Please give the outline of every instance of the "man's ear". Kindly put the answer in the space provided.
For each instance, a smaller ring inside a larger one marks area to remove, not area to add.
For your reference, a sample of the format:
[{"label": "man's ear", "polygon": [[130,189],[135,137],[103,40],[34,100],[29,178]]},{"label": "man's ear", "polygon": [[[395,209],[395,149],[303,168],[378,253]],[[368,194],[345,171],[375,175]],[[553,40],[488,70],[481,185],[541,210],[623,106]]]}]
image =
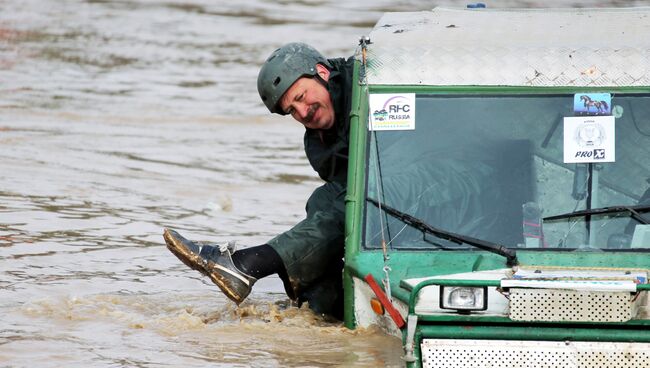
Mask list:
[{"label": "man's ear", "polygon": [[318,75],[323,79],[323,81],[327,82],[329,78],[330,73],[329,69],[324,66],[320,64],[317,64],[316,67]]}]

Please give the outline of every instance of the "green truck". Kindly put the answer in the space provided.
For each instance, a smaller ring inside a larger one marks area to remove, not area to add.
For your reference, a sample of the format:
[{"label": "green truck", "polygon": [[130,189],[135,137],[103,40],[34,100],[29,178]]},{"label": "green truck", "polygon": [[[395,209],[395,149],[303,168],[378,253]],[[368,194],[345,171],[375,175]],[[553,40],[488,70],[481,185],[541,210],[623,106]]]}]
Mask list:
[{"label": "green truck", "polygon": [[346,198],[345,321],[348,328],[377,326],[403,340],[405,364],[410,367],[650,367],[650,323],[647,280],[650,267],[650,42],[650,8],[618,9],[470,9],[437,8],[431,11],[385,14],[357,50],[352,104],[348,193]]}]

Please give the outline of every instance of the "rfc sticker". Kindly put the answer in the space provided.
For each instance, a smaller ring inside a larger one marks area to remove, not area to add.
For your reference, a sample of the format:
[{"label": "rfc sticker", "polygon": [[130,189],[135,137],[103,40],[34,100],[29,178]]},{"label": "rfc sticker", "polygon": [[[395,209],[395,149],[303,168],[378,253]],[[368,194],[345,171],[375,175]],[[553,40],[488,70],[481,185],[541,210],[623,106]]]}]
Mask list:
[{"label": "rfc sticker", "polygon": [[415,94],[411,93],[403,94],[373,94],[369,95],[369,130],[415,130]]},{"label": "rfc sticker", "polygon": [[607,93],[579,93],[574,95],[574,113],[577,115],[611,115],[611,94]]},{"label": "rfc sticker", "polygon": [[612,116],[584,116],[582,117],[564,117],[564,163],[584,163],[615,162],[615,118]]}]

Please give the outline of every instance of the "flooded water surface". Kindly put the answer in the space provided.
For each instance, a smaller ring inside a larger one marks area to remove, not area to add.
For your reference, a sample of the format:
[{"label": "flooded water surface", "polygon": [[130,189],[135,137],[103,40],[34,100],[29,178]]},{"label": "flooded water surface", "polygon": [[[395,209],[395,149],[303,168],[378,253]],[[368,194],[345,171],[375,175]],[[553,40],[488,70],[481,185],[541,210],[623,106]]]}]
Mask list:
[{"label": "flooded water surface", "polygon": [[[303,219],[305,200],[320,181],[308,165],[302,149],[302,127],[287,118],[269,116],[258,98],[255,81],[259,66],[270,52],[287,41],[304,41],[315,45],[328,57],[353,55],[359,36],[367,34],[384,11],[424,10],[456,2],[406,1],[281,1],[184,1],[142,0],[134,1],[0,0],[0,367],[331,367],[400,366],[400,341],[373,330],[346,330],[341,323],[326,320],[306,310],[289,306],[277,276],[258,281],[249,299],[237,309],[211,282],[186,267],[164,248],[162,228],[171,227],[194,240],[235,241],[243,247],[261,244]],[[603,2],[550,1],[565,6],[599,4]],[[531,1],[504,1],[500,5],[541,5]],[[648,5],[641,2],[617,2],[609,5]]]}]

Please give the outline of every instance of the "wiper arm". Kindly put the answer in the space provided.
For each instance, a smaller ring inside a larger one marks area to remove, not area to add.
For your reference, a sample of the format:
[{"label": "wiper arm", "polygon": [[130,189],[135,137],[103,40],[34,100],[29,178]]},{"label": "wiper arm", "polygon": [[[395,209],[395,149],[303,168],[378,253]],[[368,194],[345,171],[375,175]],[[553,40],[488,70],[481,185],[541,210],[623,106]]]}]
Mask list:
[{"label": "wiper arm", "polygon": [[576,211],[552,216],[546,217],[542,220],[554,220],[575,217],[579,217],[600,214],[608,214],[625,212],[629,212],[631,217],[643,224],[649,224],[650,222],[638,212],[645,212],[650,210],[650,205],[637,205],[635,206],[613,206],[583,210]]},{"label": "wiper arm", "polygon": [[518,262],[515,251],[498,244],[475,238],[450,232],[436,228],[415,217],[391,207],[383,203],[381,204],[377,201],[368,197],[367,200],[397,219],[417,229],[431,234],[439,238],[444,239],[459,244],[466,244],[497,254],[504,256],[507,260],[507,266],[516,266]]}]

